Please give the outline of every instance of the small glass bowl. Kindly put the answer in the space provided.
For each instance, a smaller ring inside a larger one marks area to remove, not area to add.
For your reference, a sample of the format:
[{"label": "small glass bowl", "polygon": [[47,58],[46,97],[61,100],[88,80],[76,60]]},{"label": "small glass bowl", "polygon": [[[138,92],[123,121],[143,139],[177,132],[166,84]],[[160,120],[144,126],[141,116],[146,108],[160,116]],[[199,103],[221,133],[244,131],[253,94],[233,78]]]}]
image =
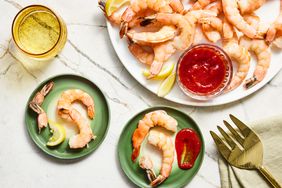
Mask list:
[{"label": "small glass bowl", "polygon": [[[228,55],[219,47],[211,44],[207,44],[203,43],[205,44],[198,44],[189,48],[182,54],[178,61],[177,68],[177,82],[182,91],[188,96],[194,99],[201,100],[209,100],[221,94],[228,85],[229,85],[232,78],[233,71],[232,62]],[[195,92],[186,87],[180,80],[179,71],[180,66],[183,59],[187,54],[197,48],[205,48],[205,49],[209,48],[216,51],[221,56],[223,57],[225,65],[226,70],[224,79],[220,86],[213,90],[207,93],[203,93]]]}]

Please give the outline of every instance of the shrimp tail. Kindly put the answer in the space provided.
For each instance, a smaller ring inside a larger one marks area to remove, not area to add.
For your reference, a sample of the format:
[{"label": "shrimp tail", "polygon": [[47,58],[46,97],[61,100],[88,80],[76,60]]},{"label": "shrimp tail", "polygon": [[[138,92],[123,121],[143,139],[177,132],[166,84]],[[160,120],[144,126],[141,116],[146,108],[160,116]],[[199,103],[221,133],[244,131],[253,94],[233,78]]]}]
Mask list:
[{"label": "shrimp tail", "polygon": [[156,61],[154,61],[151,65],[150,70],[150,74],[152,75],[148,76],[148,79],[150,79],[154,77],[159,73],[160,73],[161,69],[162,69],[163,63]]},{"label": "shrimp tail", "polygon": [[167,178],[161,175],[160,175],[153,181],[152,181],[150,185],[153,187],[155,187],[163,182],[163,181]]},{"label": "shrimp tail", "polygon": [[245,81],[245,84],[244,86],[247,90],[248,89],[254,86],[254,84],[255,86],[258,81],[259,80],[255,77],[257,76],[254,76],[250,78]]},{"label": "shrimp tail", "polygon": [[98,6],[105,14],[105,10],[106,2],[103,0],[98,0]]}]

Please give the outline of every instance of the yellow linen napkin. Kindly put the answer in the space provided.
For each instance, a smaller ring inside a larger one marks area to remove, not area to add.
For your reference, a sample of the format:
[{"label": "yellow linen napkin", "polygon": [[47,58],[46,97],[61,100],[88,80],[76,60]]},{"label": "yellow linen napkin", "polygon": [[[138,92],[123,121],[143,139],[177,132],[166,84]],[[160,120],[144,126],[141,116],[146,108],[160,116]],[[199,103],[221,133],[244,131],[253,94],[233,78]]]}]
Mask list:
[{"label": "yellow linen napkin", "polygon": [[[282,115],[261,120],[253,123],[247,123],[259,136],[262,141],[263,145],[264,153],[264,157],[263,164],[272,174],[276,178],[281,185],[282,181]],[[219,160],[219,168],[221,180],[221,184],[222,188],[239,188],[243,187],[250,188],[248,187],[264,188],[272,187],[257,170],[246,170],[237,168],[229,165],[224,159],[220,157]]]}]

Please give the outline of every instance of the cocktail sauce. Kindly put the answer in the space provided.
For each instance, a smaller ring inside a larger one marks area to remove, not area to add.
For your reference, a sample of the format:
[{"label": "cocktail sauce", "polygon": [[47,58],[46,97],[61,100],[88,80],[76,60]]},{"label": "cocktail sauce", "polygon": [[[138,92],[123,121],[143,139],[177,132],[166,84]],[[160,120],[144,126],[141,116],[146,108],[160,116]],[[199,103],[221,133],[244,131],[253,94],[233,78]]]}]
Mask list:
[{"label": "cocktail sauce", "polygon": [[226,54],[221,50],[217,47],[212,45],[200,45],[192,48],[185,52],[179,61],[178,70],[178,78],[182,85],[191,92],[200,95],[208,95],[221,89],[224,87],[227,81],[226,77],[230,75],[229,71],[230,60]]},{"label": "cocktail sauce", "polygon": [[178,164],[179,168],[184,169],[189,169],[193,167],[194,163],[197,158],[202,146],[201,147],[201,142],[197,134],[194,130],[187,128],[185,129],[183,129],[177,133],[175,141],[175,144],[177,155]]}]

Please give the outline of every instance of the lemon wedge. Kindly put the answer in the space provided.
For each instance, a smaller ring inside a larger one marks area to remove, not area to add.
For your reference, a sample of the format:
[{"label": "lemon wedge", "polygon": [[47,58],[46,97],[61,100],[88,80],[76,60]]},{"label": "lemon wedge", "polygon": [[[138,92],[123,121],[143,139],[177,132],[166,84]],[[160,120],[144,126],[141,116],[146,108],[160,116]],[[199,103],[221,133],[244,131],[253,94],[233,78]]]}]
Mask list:
[{"label": "lemon wedge", "polygon": [[158,90],[158,93],[157,93],[159,97],[163,97],[167,95],[170,92],[174,85],[176,77],[176,73],[174,70],[161,84]]},{"label": "lemon wedge", "polygon": [[129,1],[131,0],[107,0],[106,3],[105,7],[105,11],[107,15],[108,16],[109,16],[116,10],[127,3],[131,2]]},{"label": "lemon wedge", "polygon": [[[172,64],[163,66],[162,69],[159,74],[154,77],[153,79],[160,80],[167,78],[171,73],[174,69],[175,64],[174,63]],[[147,69],[143,71],[143,75],[146,77],[150,76],[150,71]]]},{"label": "lemon wedge", "polygon": [[65,130],[63,126],[53,121],[49,120],[49,125],[51,129],[51,131],[53,134],[51,138],[49,140],[46,145],[49,146],[54,146],[58,145],[64,141],[66,136],[66,134]]}]

